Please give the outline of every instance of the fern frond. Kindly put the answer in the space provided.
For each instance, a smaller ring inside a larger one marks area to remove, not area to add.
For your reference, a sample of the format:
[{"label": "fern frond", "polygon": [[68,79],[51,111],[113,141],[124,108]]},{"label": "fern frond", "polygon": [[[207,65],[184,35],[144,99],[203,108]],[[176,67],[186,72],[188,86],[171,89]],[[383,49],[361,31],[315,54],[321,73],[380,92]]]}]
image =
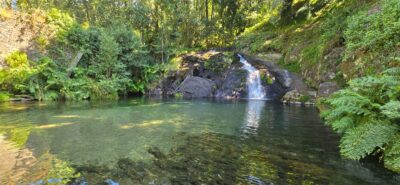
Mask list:
[{"label": "fern frond", "polygon": [[397,137],[396,137],[388,148],[388,149],[385,153],[384,159],[384,163],[385,167],[393,170],[394,171],[400,171],[400,134],[398,134]]},{"label": "fern frond", "polygon": [[400,117],[400,101],[391,101],[381,107],[382,114],[386,116],[390,119],[399,119]]},{"label": "fern frond", "polygon": [[400,67],[393,67],[395,68],[390,68],[385,70],[383,73],[383,74],[387,75],[396,76],[400,76]]},{"label": "fern frond", "polygon": [[339,120],[335,121],[331,124],[333,129],[337,132],[339,133],[343,133],[346,130],[354,126],[354,120],[350,117],[346,116],[344,117],[343,117]]},{"label": "fern frond", "polygon": [[389,123],[374,121],[369,123],[360,125],[354,128],[352,128],[345,132],[345,134],[341,141],[340,147],[341,149],[341,154],[346,158],[358,160],[365,157],[370,154],[371,154],[378,148],[382,148],[391,141],[392,138],[397,134],[398,130],[398,126]]}]

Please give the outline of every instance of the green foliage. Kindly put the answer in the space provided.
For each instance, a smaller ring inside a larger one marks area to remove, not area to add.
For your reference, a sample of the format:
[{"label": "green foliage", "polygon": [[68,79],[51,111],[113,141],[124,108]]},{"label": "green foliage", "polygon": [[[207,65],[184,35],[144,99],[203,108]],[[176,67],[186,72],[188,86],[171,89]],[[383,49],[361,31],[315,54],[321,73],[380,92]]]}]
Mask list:
[{"label": "green foliage", "polygon": [[400,117],[400,113],[399,115],[400,109],[400,101],[390,101],[380,108],[382,112],[382,114],[389,118],[390,119],[394,119],[392,120],[399,119]]},{"label": "green foliage", "polygon": [[312,45],[308,47],[307,47],[302,50],[301,57],[302,62],[307,64],[308,65],[312,65],[317,63],[321,60],[322,56],[322,50],[321,45]]},{"label": "green foliage", "polygon": [[400,56],[399,49],[400,43],[400,2],[396,0],[384,0],[375,5],[369,10],[359,12],[355,15],[348,18],[347,23],[348,25],[344,33],[346,44],[346,60],[358,59],[354,64],[355,71],[359,71],[358,73],[370,75],[383,70],[385,66],[398,66],[399,62],[395,59]]},{"label": "green foliage", "polygon": [[56,179],[61,179],[61,181],[59,182],[53,183],[49,183],[47,184],[51,184],[60,185],[67,184],[73,179],[80,177],[80,173],[77,173],[75,169],[75,168],[72,167],[71,164],[65,161],[59,160],[61,159],[54,158],[52,161],[50,170],[45,178],[45,180]]},{"label": "green foliage", "polygon": [[[39,100],[76,100],[89,99],[93,100],[104,99],[118,99],[119,95],[131,93],[144,93],[150,84],[157,79],[163,70],[164,65],[154,64],[154,61],[135,33],[124,25],[116,24],[108,28],[92,27],[85,29],[79,25],[76,24],[66,29],[64,35],[58,35],[55,43],[49,47],[52,58],[43,58],[36,62],[37,73],[29,78],[29,91]],[[84,53],[77,64],[72,64],[72,60],[71,53],[75,54],[80,52]]]},{"label": "green foliage", "polygon": [[1,92],[0,90],[0,102],[5,102],[10,100],[10,94],[6,92]]},{"label": "green foliage", "polygon": [[218,73],[219,72],[225,71],[231,65],[232,61],[233,60],[229,57],[222,54],[221,55],[213,56],[209,58],[209,59],[205,61],[204,66],[207,69]]},{"label": "green foliage", "polygon": [[351,159],[360,159],[370,155],[380,155],[386,167],[395,171],[400,171],[399,165],[400,151],[398,136],[400,133],[400,126],[399,122],[400,114],[400,68],[393,68],[384,72],[380,75],[370,76],[352,80],[347,88],[336,93],[325,102],[330,107],[321,114],[326,118],[326,123],[339,133],[343,133],[340,146],[342,155]]},{"label": "green foliage", "polygon": [[309,96],[301,96],[299,99],[300,102],[306,102],[310,101],[311,97]]},{"label": "green foliage", "polygon": [[340,146],[342,155],[348,158],[357,160],[362,158],[368,155],[373,154],[381,149],[384,149],[385,145],[391,142],[395,135],[399,130],[398,126],[389,123],[381,122],[375,122],[371,121],[363,124],[362,126],[357,126],[346,131],[342,139]]},{"label": "green foliage", "polygon": [[300,72],[301,68],[299,63],[297,62],[295,62],[283,63],[283,60],[279,62],[279,65],[291,72],[298,73]]},{"label": "green foliage", "polygon": [[274,80],[267,74],[266,73],[262,73],[261,76],[261,80],[265,82],[265,83],[269,85],[273,84]]},{"label": "green foliage", "polygon": [[7,56],[5,60],[7,67],[3,69],[0,69],[0,90],[5,90],[11,92],[20,93],[24,93],[27,89],[27,82],[29,78],[37,72],[37,68],[31,65],[26,53],[18,51],[16,51]]},{"label": "green foliage", "polygon": [[348,54],[353,53],[357,51],[368,51],[373,52],[390,51],[394,48],[399,46],[400,38],[400,2],[396,0],[383,0],[381,10],[378,9],[369,11],[363,11],[349,18],[348,22],[348,26],[345,32],[346,39],[347,43],[346,47]]}]

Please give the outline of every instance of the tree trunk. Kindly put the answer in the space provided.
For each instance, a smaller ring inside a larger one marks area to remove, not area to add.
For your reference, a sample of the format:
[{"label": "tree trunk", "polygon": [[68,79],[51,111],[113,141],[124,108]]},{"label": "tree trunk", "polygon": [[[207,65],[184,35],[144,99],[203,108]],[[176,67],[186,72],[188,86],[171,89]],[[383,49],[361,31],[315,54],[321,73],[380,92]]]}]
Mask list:
[{"label": "tree trunk", "polygon": [[206,18],[207,22],[209,19],[209,7],[208,9],[209,4],[208,0],[205,0],[205,4]]},{"label": "tree trunk", "polygon": [[76,67],[83,55],[83,52],[81,51],[79,51],[75,57],[71,62],[67,70],[67,76],[70,77],[74,68]]}]

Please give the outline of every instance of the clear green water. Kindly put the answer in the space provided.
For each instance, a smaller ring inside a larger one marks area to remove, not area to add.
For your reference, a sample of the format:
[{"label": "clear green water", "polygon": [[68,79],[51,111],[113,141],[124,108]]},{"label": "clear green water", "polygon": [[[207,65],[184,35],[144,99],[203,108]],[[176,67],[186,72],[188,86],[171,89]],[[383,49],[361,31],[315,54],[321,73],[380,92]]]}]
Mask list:
[{"label": "clear green water", "polygon": [[340,185],[375,184],[399,184],[400,177],[370,162],[358,162],[341,159],[337,147],[339,138],[323,125],[315,108],[282,105],[278,103],[261,101],[161,100],[136,99],[106,103],[60,103],[6,104],[0,105],[0,184],[24,184],[44,182],[82,184],[105,184],[111,180],[120,184],[293,184],[336,184]]}]

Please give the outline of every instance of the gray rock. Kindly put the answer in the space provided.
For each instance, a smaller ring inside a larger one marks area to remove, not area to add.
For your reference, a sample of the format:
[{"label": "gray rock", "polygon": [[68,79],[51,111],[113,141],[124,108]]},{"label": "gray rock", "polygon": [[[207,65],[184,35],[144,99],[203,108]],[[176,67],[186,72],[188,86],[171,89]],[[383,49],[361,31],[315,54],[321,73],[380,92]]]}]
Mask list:
[{"label": "gray rock", "polygon": [[297,90],[293,90],[288,92],[282,97],[281,101],[286,104],[306,105],[314,105],[315,103],[315,97],[313,97],[308,94],[303,94]]},{"label": "gray rock", "polygon": [[303,82],[302,78],[298,75],[281,68],[281,67],[276,64],[272,62],[265,61],[257,58],[252,57],[248,55],[241,53],[241,55],[245,57],[247,61],[257,68],[260,69],[268,69],[269,72],[274,76],[276,80],[282,87],[288,91],[297,89],[299,91],[305,94],[308,90],[308,86]]},{"label": "gray rock", "polygon": [[215,83],[211,80],[199,77],[194,77],[188,76],[182,83],[179,87],[178,90],[183,96],[185,98],[197,98],[212,97],[215,85]]},{"label": "gray rock", "polygon": [[299,102],[301,97],[302,97],[302,95],[299,91],[295,90],[293,90],[288,92],[282,97],[281,101],[282,99],[282,102],[287,103]]},{"label": "gray rock", "polygon": [[280,61],[283,57],[283,55],[281,53],[273,52],[272,53],[260,54],[257,55],[257,57],[265,61],[273,61],[271,62],[276,63]]},{"label": "gray rock", "polygon": [[161,97],[163,94],[163,92],[161,88],[157,87],[153,89],[151,89],[148,93],[149,95],[155,97]]},{"label": "gray rock", "polygon": [[334,93],[335,92],[341,89],[340,88],[335,82],[324,82],[319,85],[318,93],[318,97],[327,97]]},{"label": "gray rock", "polygon": [[223,81],[222,86],[218,89],[216,93],[216,97],[221,98],[233,99],[245,97],[246,93],[246,82],[247,72],[243,70],[238,69],[236,70],[230,70],[227,75],[225,79]]}]

